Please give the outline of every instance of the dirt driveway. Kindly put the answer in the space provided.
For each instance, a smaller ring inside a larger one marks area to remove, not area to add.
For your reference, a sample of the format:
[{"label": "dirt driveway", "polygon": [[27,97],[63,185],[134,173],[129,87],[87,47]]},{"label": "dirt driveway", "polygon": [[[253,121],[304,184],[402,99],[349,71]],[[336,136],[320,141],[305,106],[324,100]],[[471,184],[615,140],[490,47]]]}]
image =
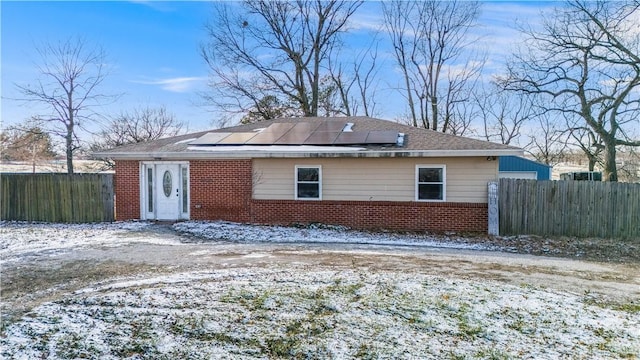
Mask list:
[{"label": "dirt driveway", "polygon": [[[3,325],[10,323],[44,302],[52,301],[89,285],[104,285],[117,279],[174,273],[182,271],[212,270],[225,268],[272,267],[285,267],[292,265],[312,268],[318,266],[333,268],[382,270],[447,276],[464,279],[480,280],[485,279],[521,286],[531,286],[552,291],[561,291],[590,296],[597,302],[628,304],[640,302],[640,266],[636,264],[613,264],[497,252],[424,247],[344,244],[311,244],[245,243],[214,242],[200,243],[176,233],[167,225],[153,225],[129,235],[132,240],[116,246],[103,245],[73,248],[61,253],[37,252],[24,256],[18,261],[6,261],[2,267],[2,286],[1,290]],[[142,238],[144,242],[132,241]]]}]

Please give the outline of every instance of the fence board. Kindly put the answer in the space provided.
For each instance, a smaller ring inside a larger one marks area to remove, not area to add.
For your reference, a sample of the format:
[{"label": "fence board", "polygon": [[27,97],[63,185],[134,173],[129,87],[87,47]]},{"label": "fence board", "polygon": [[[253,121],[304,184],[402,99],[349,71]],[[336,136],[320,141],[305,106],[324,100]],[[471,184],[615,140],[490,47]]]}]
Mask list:
[{"label": "fence board", "polygon": [[113,174],[7,174],[0,174],[0,220],[61,222],[101,222],[114,220]]},{"label": "fence board", "polygon": [[501,179],[499,185],[499,202],[500,234],[507,235],[529,234],[546,236],[553,235],[612,238],[640,238],[640,184],[578,181],[545,181],[514,179]]}]

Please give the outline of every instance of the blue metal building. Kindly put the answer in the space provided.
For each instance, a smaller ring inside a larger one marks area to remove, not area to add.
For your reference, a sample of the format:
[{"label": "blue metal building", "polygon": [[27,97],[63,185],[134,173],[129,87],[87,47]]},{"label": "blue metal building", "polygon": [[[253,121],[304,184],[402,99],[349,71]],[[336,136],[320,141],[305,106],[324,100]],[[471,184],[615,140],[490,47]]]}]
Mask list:
[{"label": "blue metal building", "polygon": [[516,156],[499,156],[499,176],[506,178],[525,178],[541,180],[551,180],[551,166],[524,158]]}]

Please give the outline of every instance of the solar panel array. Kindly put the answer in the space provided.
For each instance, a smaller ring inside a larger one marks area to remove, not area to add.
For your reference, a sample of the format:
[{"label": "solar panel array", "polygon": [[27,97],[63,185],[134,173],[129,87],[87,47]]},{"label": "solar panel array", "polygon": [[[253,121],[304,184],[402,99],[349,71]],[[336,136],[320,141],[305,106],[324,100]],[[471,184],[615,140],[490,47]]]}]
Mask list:
[{"label": "solar panel array", "polygon": [[190,143],[190,145],[317,145],[321,146],[334,145],[383,145],[396,144],[398,137],[398,131],[343,131],[348,123],[333,121],[322,121],[320,122],[275,123],[258,132],[214,132],[208,133]]}]

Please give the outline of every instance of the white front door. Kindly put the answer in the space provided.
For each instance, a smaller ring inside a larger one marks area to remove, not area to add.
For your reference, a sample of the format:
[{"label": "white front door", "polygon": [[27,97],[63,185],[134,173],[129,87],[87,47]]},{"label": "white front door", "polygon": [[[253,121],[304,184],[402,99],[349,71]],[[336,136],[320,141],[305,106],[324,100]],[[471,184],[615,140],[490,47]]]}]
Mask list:
[{"label": "white front door", "polygon": [[180,218],[181,201],[180,190],[181,177],[179,164],[156,164],[155,196],[157,200],[156,205],[155,218],[158,220],[176,220]]}]

